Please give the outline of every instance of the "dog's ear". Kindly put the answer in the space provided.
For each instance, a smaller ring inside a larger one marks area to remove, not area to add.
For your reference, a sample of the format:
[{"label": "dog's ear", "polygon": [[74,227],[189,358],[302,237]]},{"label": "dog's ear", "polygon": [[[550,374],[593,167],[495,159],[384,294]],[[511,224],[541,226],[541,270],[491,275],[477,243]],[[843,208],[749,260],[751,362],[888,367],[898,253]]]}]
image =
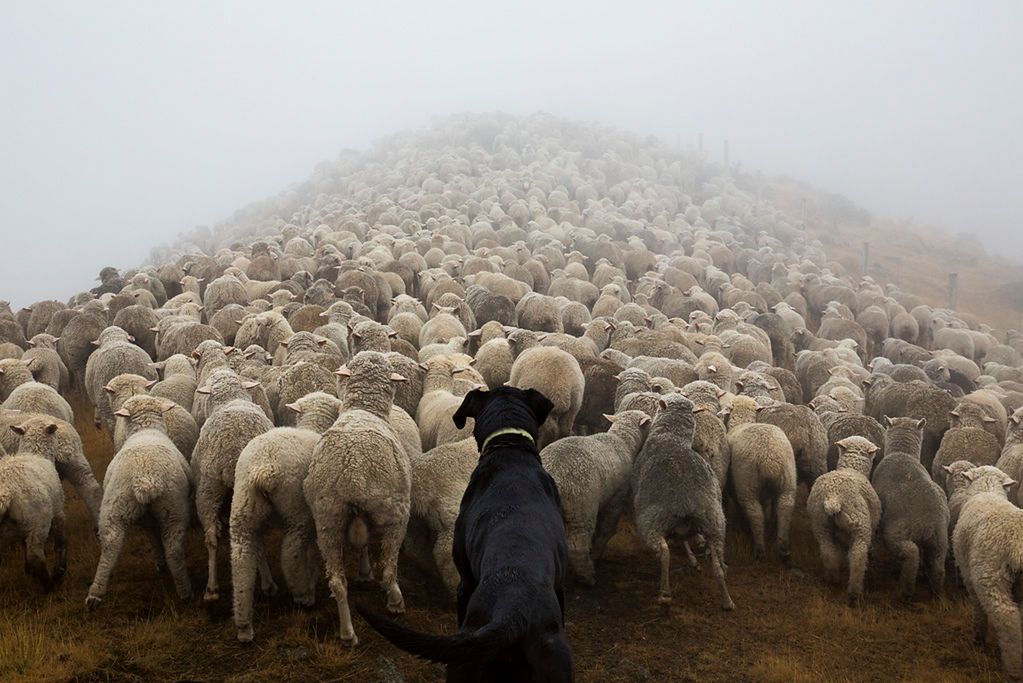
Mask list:
[{"label": "dog's ear", "polygon": [[452,417],[453,422],[458,429],[463,429],[468,418],[473,418],[477,417],[490,398],[488,392],[478,389],[474,389],[466,394],[461,405]]},{"label": "dog's ear", "polygon": [[542,425],[555,405],[542,393],[534,389],[530,388],[524,392],[524,401],[536,418],[538,425]]}]

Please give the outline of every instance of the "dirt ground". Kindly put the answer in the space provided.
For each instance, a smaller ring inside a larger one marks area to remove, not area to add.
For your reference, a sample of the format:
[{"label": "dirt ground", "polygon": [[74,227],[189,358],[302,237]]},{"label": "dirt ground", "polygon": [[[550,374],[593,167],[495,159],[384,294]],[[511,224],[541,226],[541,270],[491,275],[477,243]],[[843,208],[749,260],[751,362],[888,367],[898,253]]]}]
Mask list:
[{"label": "dirt ground", "polygon": [[[730,614],[720,611],[709,567],[697,575],[686,571],[681,552],[673,558],[675,603],[667,615],[656,604],[657,564],[653,555],[639,546],[630,525],[625,523],[598,567],[598,587],[569,589],[566,624],[581,682],[688,681],[992,681],[998,678],[997,648],[971,645],[969,608],[962,593],[951,585],[948,599],[933,600],[922,583],[913,604],[903,604],[894,597],[895,569],[878,550],[870,563],[864,608],[847,609],[842,592],[824,584],[801,502],[793,525],[793,566],[785,569],[775,561],[753,562],[746,534],[736,522],[730,525],[727,552],[730,590],[738,608]],[[47,596],[24,575],[19,549],[9,538],[3,543],[0,570],[0,681],[352,681],[442,681],[442,669],[398,652],[355,617],[361,644],[352,651],[339,643],[336,611],[323,584],[316,607],[308,612],[293,608],[285,594],[256,599],[256,642],[248,646],[236,643],[228,590],[213,608],[177,601],[168,577],[156,576],[147,541],[139,531],[129,537],[106,599],[96,613],[86,613],[83,602],[99,555],[83,504],[70,491],[70,561],[68,573],[59,589]],[[406,558],[402,564],[402,586],[409,609],[404,621],[425,631],[452,632],[455,621],[454,609],[438,580]],[[110,441],[86,424],[79,423],[90,459],[101,476],[110,458]],[[205,576],[205,553],[197,530],[190,537],[187,552],[193,583],[199,595]],[[384,595],[374,586],[353,588],[354,599],[383,611]],[[229,577],[226,547],[221,551],[221,571]],[[77,415],[89,415],[82,405],[75,405]]]}]

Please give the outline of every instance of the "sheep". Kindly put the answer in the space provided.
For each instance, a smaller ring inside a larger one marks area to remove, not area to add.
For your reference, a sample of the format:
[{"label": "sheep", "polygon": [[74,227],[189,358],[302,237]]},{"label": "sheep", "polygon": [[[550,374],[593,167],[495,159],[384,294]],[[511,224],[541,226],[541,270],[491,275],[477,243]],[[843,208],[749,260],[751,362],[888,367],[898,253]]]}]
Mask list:
[{"label": "sheep", "polygon": [[[66,571],[67,559],[63,490],[54,464],[47,459],[31,453],[18,454],[0,458],[0,528],[8,522],[19,530],[25,547],[25,572],[35,579],[46,592],[53,591]],[[47,567],[44,547],[50,538],[54,543],[55,559],[52,574]]]},{"label": "sheep", "polygon": [[758,423],[772,424],[782,429],[790,443],[794,453],[799,480],[806,483],[808,487],[812,487],[816,479],[828,471],[827,455],[828,451],[828,433],[818,416],[809,407],[784,404],[778,404],[759,409],[756,418]]},{"label": "sheep", "polygon": [[473,437],[439,445],[411,460],[411,485],[409,535],[413,534],[413,523],[417,522],[425,528],[436,568],[445,586],[452,597],[456,597],[460,578],[452,556],[453,536],[461,499],[479,459],[478,447]]},{"label": "sheep", "polygon": [[[1004,446],[995,465],[1016,481],[1023,481],[1023,408],[1018,408],[1009,419],[1009,427]],[[1017,484],[1009,490],[1009,499],[1013,504],[1020,505],[1019,488]]]},{"label": "sheep", "polygon": [[920,460],[926,419],[904,417],[890,418],[885,416],[886,433],[883,458],[874,469],[871,481],[882,503],[881,535],[889,552],[901,562],[898,592],[906,600],[912,599],[920,561],[924,561],[931,590],[937,595],[943,595],[948,536],[949,512],[945,493],[932,479]]},{"label": "sheep", "polygon": [[[710,553],[712,570],[721,590],[720,606],[725,610],[735,609],[725,579],[724,547],[726,522],[721,502],[721,491],[714,473],[704,459],[696,454],[691,447],[695,426],[693,402],[678,394],[671,394],[661,399],[660,409],[633,467],[632,482],[633,507],[637,532],[648,549],[657,553],[660,563],[660,586],[658,603],[665,606],[671,603],[669,538],[678,537],[685,541],[699,534],[706,540]],[[690,565],[696,562],[690,551]]]},{"label": "sheep", "polygon": [[392,371],[385,355],[374,352],[361,352],[347,365],[350,373],[345,390],[341,414],[314,449],[307,476],[303,484],[304,494],[315,521],[317,541],[324,562],[328,584],[338,604],[341,641],[353,646],[357,644],[348,604],[342,546],[346,541],[360,550],[365,547],[371,530],[380,540],[381,585],[388,595],[387,609],[394,614],[404,612],[404,602],[397,578],[397,561],[410,513],[411,474],[409,460],[388,422],[394,391],[391,383],[406,380]]},{"label": "sheep", "polygon": [[471,424],[460,430],[452,423],[451,418],[461,404],[461,398],[455,394],[454,372],[456,360],[444,357],[435,357],[426,363],[427,369],[423,387],[423,394],[416,412],[415,420],[420,430],[423,450],[429,450],[439,445],[467,438],[471,433]]},{"label": "sheep", "polygon": [[964,503],[968,496],[967,491],[969,480],[964,477],[956,476],[977,466],[965,460],[959,460],[942,467],[946,474],[945,489],[947,495],[950,516],[949,521],[949,536],[952,537]]},{"label": "sheep", "polygon": [[579,363],[569,353],[553,347],[538,347],[519,352],[512,367],[508,385],[523,389],[534,389],[541,392],[553,402],[554,408],[542,426],[538,446],[541,450],[550,443],[570,434],[572,426],[582,404],[585,382]]},{"label": "sheep", "polygon": [[[61,480],[69,483],[84,503],[94,524],[98,521],[102,492],[84,452],[81,439],[71,424],[47,415],[39,415],[5,410],[0,412],[0,450],[6,446],[10,453],[33,454],[46,458],[53,463]],[[8,433],[14,438],[8,440]]]},{"label": "sheep", "polygon": [[274,393],[276,397],[275,423],[282,427],[293,426],[297,414],[286,406],[306,395],[317,392],[338,396],[338,382],[333,372],[316,363],[303,360],[284,367],[277,379]]},{"label": "sheep", "polygon": [[191,414],[194,400],[195,391],[198,387],[194,362],[190,357],[178,354],[169,358],[157,365],[162,377],[150,390],[150,395],[174,401]]},{"label": "sheep", "polygon": [[491,390],[504,384],[509,380],[512,366],[514,362],[514,356],[508,340],[503,337],[487,341],[481,345],[475,356],[473,365],[484,378],[485,382]]},{"label": "sheep", "polygon": [[844,553],[849,570],[847,597],[850,606],[858,606],[863,592],[863,583],[872,536],[879,524],[881,516],[881,502],[869,480],[875,454],[880,448],[863,437],[851,436],[838,442],[839,456],[836,470],[822,474],[812,485],[806,504],[812,530],[819,546],[822,561],[831,583],[838,584]]},{"label": "sheep", "polygon": [[730,471],[738,504],[743,511],[750,526],[757,556],[766,556],[765,533],[765,503],[770,503],[777,518],[777,539],[779,555],[785,563],[789,558],[789,528],[794,505],[797,480],[796,464],[792,448],[782,429],[774,425],[756,423],[757,403],[749,397],[737,396],[733,400],[730,407],[724,410],[731,456]]},{"label": "sheep", "polygon": [[[996,438],[991,434],[978,427],[968,427],[955,425],[944,434],[931,468],[932,479],[944,489],[946,472],[944,466],[958,460],[970,460],[975,466],[996,465],[1001,453],[1001,448]],[[958,418],[957,410],[952,412],[953,421]]]},{"label": "sheep", "polygon": [[[181,406],[175,403],[173,407],[167,410],[164,415],[168,436],[185,458],[190,459],[199,435],[199,429],[191,415]],[[140,376],[131,374],[123,374],[112,379],[104,388],[107,393],[111,412],[116,413],[131,396],[147,394],[155,382]],[[126,423],[121,420],[115,422],[112,438],[115,451],[120,449],[126,438]]]},{"label": "sheep", "polygon": [[114,419],[103,389],[114,377],[123,374],[133,374],[142,376],[149,380],[158,379],[155,369],[150,366],[152,359],[140,348],[132,344],[133,338],[118,327],[106,327],[95,342],[97,347],[86,363],[85,386],[89,398],[96,410],[96,427],[105,427],[108,432],[113,433]]},{"label": "sheep", "polygon": [[973,634],[975,643],[983,644],[986,639],[989,621],[994,626],[1006,676],[1013,681],[1023,678],[1023,642],[1019,609],[1014,593],[1014,580],[1023,570],[1023,541],[1020,537],[1020,530],[1023,526],[1023,512],[1007,500],[1005,490],[1017,484],[1010,476],[994,467],[979,467],[957,474],[968,481],[964,502],[952,539],[953,553],[973,606]]},{"label": "sheep", "polygon": [[31,347],[20,358],[29,369],[36,381],[45,384],[62,393],[66,393],[69,387],[70,377],[67,369],[56,350],[59,338],[46,334],[40,334],[35,336],[28,342]]},{"label": "sheep", "polygon": [[214,602],[220,599],[216,557],[221,529],[220,511],[223,501],[233,488],[236,464],[241,452],[249,441],[273,428],[273,424],[264,412],[252,402],[246,390],[256,383],[244,381],[230,369],[219,369],[211,374],[207,384],[196,390],[207,397],[207,418],[202,426],[190,462],[192,477],[195,482],[195,504],[198,518],[203,529],[208,558],[208,576],[203,598],[204,602]]},{"label": "sheep", "polygon": [[[252,602],[257,560],[266,563],[260,533],[274,512],[281,517],[286,529],[281,548],[281,568],[294,602],[299,605],[311,606],[315,602],[316,567],[318,560],[315,549],[314,524],[303,493],[303,485],[314,449],[321,435],[333,424],[340,412],[341,401],[332,395],[315,391],[287,406],[298,416],[296,427],[277,427],[252,439],[240,453],[236,467],[229,528],[230,532],[234,618],[239,642],[251,642],[254,636],[252,621]],[[264,588],[271,590],[272,580],[268,580]]]},{"label": "sheep", "polygon": [[117,412],[118,417],[128,420],[127,439],[108,466],[104,480],[104,490],[99,520],[100,558],[86,601],[86,608],[97,609],[107,592],[110,576],[119,558],[128,528],[148,515],[155,519],[159,531],[151,531],[150,536],[159,572],[165,567],[170,571],[179,599],[186,600],[191,597],[192,589],[184,559],[184,541],[189,522],[189,493],[192,480],[188,464],[167,435],[163,412],[175,404],[162,399],[142,395],[129,398]]},{"label": "sheep", "polygon": [[418,347],[423,348],[432,344],[444,344],[456,337],[467,339],[467,332],[464,325],[454,314],[456,309],[448,307],[435,306],[432,317],[423,324],[419,334]]},{"label": "sheep", "polygon": [[547,446],[539,453],[544,467],[557,484],[565,523],[569,562],[578,579],[586,585],[595,585],[593,559],[602,556],[607,543],[616,531],[620,517],[627,506],[632,465],[646,438],[651,418],[641,411],[625,411],[614,415],[604,415],[612,426],[607,432],[588,436],[569,436]]},{"label": "sheep", "polygon": [[68,423],[74,423],[73,411],[67,401],[54,390],[51,386],[34,381],[28,368],[19,360],[0,361],[0,393],[7,394],[0,407],[5,410],[48,415]]}]

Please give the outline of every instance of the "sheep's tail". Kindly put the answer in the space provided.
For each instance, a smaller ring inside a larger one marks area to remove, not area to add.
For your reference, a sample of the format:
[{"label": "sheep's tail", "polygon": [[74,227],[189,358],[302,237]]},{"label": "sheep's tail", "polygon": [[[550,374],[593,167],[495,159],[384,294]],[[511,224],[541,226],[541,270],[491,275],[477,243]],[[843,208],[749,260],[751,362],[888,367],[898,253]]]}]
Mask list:
[{"label": "sheep's tail", "polygon": [[369,529],[361,515],[356,514],[348,525],[347,534],[347,538],[350,545],[357,548],[363,548],[369,543]]},{"label": "sheep's tail", "polygon": [[148,505],[154,500],[161,495],[163,491],[163,487],[158,479],[149,474],[140,474],[133,481],[131,487],[132,492],[135,498],[140,505]]},{"label": "sheep's tail", "polygon": [[442,664],[468,664],[483,665],[495,659],[518,639],[518,634],[506,624],[491,623],[473,632],[445,636],[417,632],[385,616],[375,613],[356,603],[355,607],[359,614],[377,631],[394,645],[407,652],[423,659]]},{"label": "sheep's tail", "polygon": [[254,487],[265,494],[271,494],[281,480],[279,469],[275,463],[267,462],[262,462],[253,466],[249,473],[249,480]]},{"label": "sheep's tail", "polygon": [[836,516],[841,510],[841,499],[839,495],[832,493],[825,496],[823,503],[823,508],[829,516]]}]

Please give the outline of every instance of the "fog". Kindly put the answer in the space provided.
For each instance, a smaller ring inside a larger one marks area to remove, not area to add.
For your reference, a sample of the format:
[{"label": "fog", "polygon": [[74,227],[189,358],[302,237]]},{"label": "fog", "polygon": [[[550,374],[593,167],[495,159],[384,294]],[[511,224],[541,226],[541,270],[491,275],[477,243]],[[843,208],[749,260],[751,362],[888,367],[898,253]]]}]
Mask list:
[{"label": "fog", "polygon": [[473,2],[257,3],[5,3],[0,11],[0,254],[0,297],[20,306],[89,288],[101,266],[136,266],[153,247],[198,224],[213,224],[248,202],[265,197],[306,176],[317,162],[403,128],[427,126],[432,116],[464,111],[548,112],[574,119],[595,120],[691,146],[702,132],[706,149],[718,159],[723,138],[742,167],[795,177],[847,196],[879,215],[941,226],[955,233],[971,233],[1008,256],[1019,258],[1023,243],[1016,217],[1023,178],[1023,52],[1019,40],[1023,3],[848,3],[731,3],[711,9],[677,3],[517,2],[495,7]]}]

